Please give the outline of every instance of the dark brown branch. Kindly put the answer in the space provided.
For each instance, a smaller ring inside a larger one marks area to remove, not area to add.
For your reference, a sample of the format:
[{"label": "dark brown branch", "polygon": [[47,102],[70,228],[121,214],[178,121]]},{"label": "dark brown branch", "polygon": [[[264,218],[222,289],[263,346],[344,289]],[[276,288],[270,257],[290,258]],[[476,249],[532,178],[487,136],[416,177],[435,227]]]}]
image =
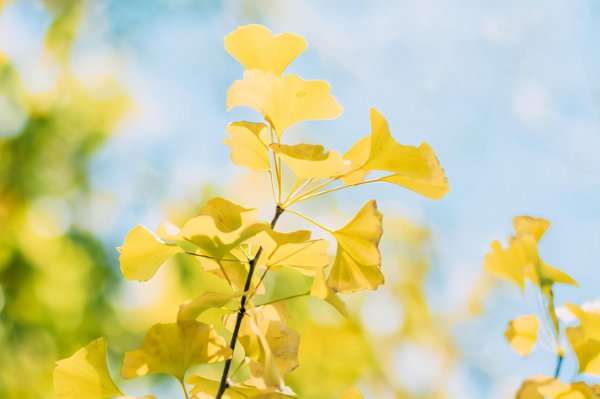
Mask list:
[{"label": "dark brown branch", "polygon": [[[232,352],[232,357],[226,360],[223,370],[218,391],[215,399],[221,399],[225,391],[228,387],[228,377],[234,353],[241,324],[246,311],[247,294],[244,294],[241,298],[239,310],[237,314],[236,321],[229,346]],[[260,247],[253,259],[249,261],[249,269],[244,288],[245,293],[249,291],[256,265],[263,249],[264,248]],[[285,210],[277,205],[274,216],[271,222],[271,228],[273,228],[284,211]]]}]

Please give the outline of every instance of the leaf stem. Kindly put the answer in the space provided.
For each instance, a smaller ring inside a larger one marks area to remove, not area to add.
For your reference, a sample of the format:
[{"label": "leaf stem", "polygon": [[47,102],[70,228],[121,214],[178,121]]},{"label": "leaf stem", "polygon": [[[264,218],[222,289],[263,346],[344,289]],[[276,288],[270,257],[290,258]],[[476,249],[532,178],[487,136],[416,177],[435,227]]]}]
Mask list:
[{"label": "leaf stem", "polygon": [[385,176],[381,178],[372,179],[363,181],[349,185],[344,185],[336,187],[326,190],[318,192],[308,195],[306,194],[296,198],[289,202],[286,206],[290,206],[296,203],[323,195],[343,189],[357,186],[370,183],[378,182],[382,180]]},{"label": "leaf stem", "polygon": [[180,383],[182,389],[185,396],[185,399],[190,399],[190,398],[187,391],[186,387],[183,381],[183,379],[178,379],[178,380]]},{"label": "leaf stem", "polygon": [[[239,311],[238,311],[234,328],[229,346],[232,352],[232,357],[226,360],[223,370],[216,399],[222,399],[224,392],[229,387],[228,378],[234,353],[237,342],[237,339],[243,318],[246,313],[246,305],[248,298],[247,292],[249,291],[256,266],[263,249],[261,246],[252,260],[249,261],[249,269],[244,288],[244,293],[241,298]],[[273,228],[284,211],[285,210],[277,205],[274,216],[271,222],[271,228]]]},{"label": "leaf stem", "polygon": [[303,218],[311,223],[327,232],[333,234],[332,230],[324,226],[307,216],[297,211],[289,209],[287,209],[287,211],[296,215],[302,218]]},{"label": "leaf stem", "polygon": [[257,307],[259,306],[263,306],[287,300],[296,298],[310,295],[310,291],[309,291],[302,293],[293,295],[286,297],[281,298],[272,300],[267,302],[256,305]]},{"label": "leaf stem", "polygon": [[556,380],[559,376],[561,369],[562,364],[563,362],[564,356],[562,353],[558,355],[557,362],[554,374],[554,377]]}]

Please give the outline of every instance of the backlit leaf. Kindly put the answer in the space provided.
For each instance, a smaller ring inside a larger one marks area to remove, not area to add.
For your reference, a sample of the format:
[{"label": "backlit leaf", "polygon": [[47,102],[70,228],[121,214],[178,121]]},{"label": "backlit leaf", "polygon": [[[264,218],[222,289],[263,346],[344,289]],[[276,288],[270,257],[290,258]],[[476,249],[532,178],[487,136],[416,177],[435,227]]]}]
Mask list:
[{"label": "backlit leaf", "polygon": [[365,289],[375,289],[384,282],[384,278],[380,270],[381,258],[378,246],[382,233],[382,215],[377,209],[376,201],[371,200],[361,209],[351,222],[333,233],[337,241],[337,251],[335,260],[328,278],[328,284],[337,292],[352,292]]},{"label": "backlit leaf", "polygon": [[56,396],[60,399],[96,399],[111,398],[115,396],[123,395],[116,386],[110,375],[107,364],[107,348],[105,338],[99,338],[77,352],[69,358],[58,361],[54,373],[54,388]]},{"label": "backlit leaf", "polygon": [[314,278],[313,283],[310,290],[310,295],[317,297],[324,300],[334,307],[341,315],[347,318],[350,317],[345,303],[339,297],[327,284],[325,277],[324,270],[319,270],[321,271],[316,272]]},{"label": "backlit leaf", "polygon": [[538,333],[538,318],[532,314],[530,315],[520,316],[509,322],[508,328],[505,333],[505,336],[514,350],[521,356],[526,356],[532,351],[537,341]]},{"label": "backlit leaf", "polygon": [[188,368],[193,365],[199,364],[220,362],[225,360],[231,356],[231,351],[222,337],[217,334],[212,326],[192,320],[169,324],[156,324],[149,329],[144,340],[141,348],[125,353],[121,374],[123,378],[130,379],[150,374],[161,373],[169,374],[182,381]]},{"label": "backlit leaf", "polygon": [[231,123],[227,128],[227,133],[231,136],[223,140],[230,148],[230,155],[231,159],[235,164],[248,167],[253,170],[259,172],[266,172],[270,170],[270,166],[268,145],[269,141],[269,134],[267,126],[261,123],[239,122]]},{"label": "backlit leaf", "polygon": [[330,93],[330,86],[326,81],[304,80],[295,75],[280,76],[273,73],[259,70],[244,71],[244,79],[235,81],[229,89],[227,95],[227,110],[240,106],[247,106],[256,110],[271,124],[278,137],[289,127],[301,121],[331,119],[335,118],[341,114],[342,109],[338,102]]},{"label": "backlit leaf", "polygon": [[323,147],[319,145],[301,144],[292,146],[276,144],[272,144],[271,147],[275,153],[279,155],[298,179],[306,179],[313,178],[319,180],[334,177],[341,176],[348,166],[340,153],[333,150],[323,153]]},{"label": "backlit leaf", "polygon": [[596,385],[591,386],[583,382],[566,383],[556,379],[545,376],[539,375],[525,381],[520,388],[516,395],[516,399],[598,399],[600,396],[600,386]]},{"label": "backlit leaf", "polygon": [[566,304],[567,309],[577,317],[580,322],[580,327],[567,327],[567,337],[577,357],[579,366],[578,371],[584,373],[600,376],[600,311],[587,311],[576,305],[572,304]]},{"label": "backlit leaf", "polygon": [[285,33],[275,36],[266,27],[254,24],[240,27],[225,37],[224,41],[226,50],[248,70],[257,69],[265,71],[270,71],[276,74],[281,74],[292,61],[306,49],[307,45],[305,39],[297,35],[289,33]]},{"label": "backlit leaf", "polygon": [[192,300],[188,301],[180,305],[177,317],[178,321],[194,320],[202,313],[210,309],[217,308],[221,308],[232,302],[233,299],[239,296],[239,294],[233,295],[225,294],[214,292],[207,292]]},{"label": "backlit leaf", "polygon": [[175,254],[183,250],[176,245],[168,244],[161,240],[143,226],[139,225],[131,230],[126,237],[122,246],[118,249],[120,253],[120,264],[121,270],[126,279],[133,280],[146,281],[153,277],[162,264]]}]

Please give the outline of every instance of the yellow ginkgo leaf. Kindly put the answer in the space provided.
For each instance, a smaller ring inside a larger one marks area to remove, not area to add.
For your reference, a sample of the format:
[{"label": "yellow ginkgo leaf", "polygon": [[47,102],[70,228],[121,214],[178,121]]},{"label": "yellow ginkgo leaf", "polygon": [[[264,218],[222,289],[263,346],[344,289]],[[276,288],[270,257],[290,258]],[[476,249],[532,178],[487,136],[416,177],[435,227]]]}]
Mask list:
[{"label": "yellow ginkgo leaf", "polygon": [[233,301],[235,298],[240,296],[240,294],[230,295],[232,294],[225,294],[214,292],[207,292],[194,299],[187,301],[179,306],[179,311],[177,317],[177,321],[194,320],[201,314],[207,310],[215,308],[222,308]]},{"label": "yellow ginkgo leaf", "polygon": [[99,338],[77,352],[69,358],[58,361],[53,375],[54,381],[54,388],[56,396],[60,399],[79,399],[83,398],[94,399],[98,399],[111,398],[115,396],[123,395],[115,384],[110,375],[107,364],[107,348],[105,338]]},{"label": "yellow ginkgo leaf", "polygon": [[254,209],[247,209],[221,198],[216,198],[209,201],[202,211],[200,215],[191,219],[184,224],[181,234],[185,239],[197,245],[200,249],[216,259],[221,259],[235,247],[269,227],[268,223],[261,223],[257,222],[258,211]]},{"label": "yellow ginkgo leaf", "polygon": [[342,228],[332,233],[337,241],[336,257],[328,278],[328,285],[336,291],[341,292],[352,292],[365,289],[375,289],[384,282],[384,278],[380,270],[381,258],[378,246],[382,233],[382,215],[378,210],[374,199],[365,204],[352,221]]},{"label": "yellow ginkgo leaf", "polygon": [[[278,386],[280,382],[280,377],[292,371],[298,367],[298,347],[300,338],[297,332],[288,327],[283,320],[281,310],[277,305],[267,305],[249,309],[246,316],[243,320],[239,331],[238,340],[243,346],[246,357],[251,359],[257,363],[252,365],[251,370],[257,372],[254,377],[270,380],[269,386]],[[234,319],[230,317],[226,319],[226,326],[233,331]],[[276,367],[275,371],[270,369]]]},{"label": "yellow ginkgo leaf", "polygon": [[121,271],[126,279],[133,280],[146,281],[153,277],[163,263],[175,254],[184,250],[173,244],[168,244],[161,240],[143,226],[139,225],[131,230],[126,237],[122,246],[118,249],[120,253],[120,259],[119,257]]},{"label": "yellow ginkgo leaf", "polygon": [[517,235],[522,234],[530,234],[534,236],[538,242],[549,227],[551,223],[547,220],[542,218],[537,218],[529,216],[518,216],[513,219],[513,225]]},{"label": "yellow ginkgo leaf", "polygon": [[566,308],[580,320],[580,326],[567,328],[567,337],[577,357],[579,365],[579,372],[600,376],[600,311],[587,311],[576,305],[567,303]]},{"label": "yellow ginkgo leaf", "polygon": [[583,382],[566,383],[556,379],[541,375],[526,380],[522,385],[516,395],[516,399],[598,399],[600,396],[600,386],[596,385],[591,386]]},{"label": "yellow ginkgo leaf", "polygon": [[169,374],[182,381],[189,367],[197,364],[221,362],[231,357],[231,350],[222,337],[218,335],[212,326],[192,320],[168,324],[156,324],[148,330],[141,348],[125,353],[121,374],[123,378],[130,379],[150,374],[159,373]]},{"label": "yellow ginkgo leaf", "polygon": [[235,164],[248,167],[253,170],[259,172],[268,172],[270,168],[268,145],[269,141],[269,133],[266,125],[261,123],[241,122],[237,122],[230,124],[227,128],[227,132],[231,137],[224,139],[224,143],[230,147],[230,155],[231,159]]},{"label": "yellow ginkgo leaf", "polygon": [[307,179],[311,178],[318,180],[341,176],[348,167],[347,163],[339,152],[332,150],[325,153],[323,147],[319,145],[301,144],[291,146],[287,145],[272,144],[271,147],[275,153],[279,155],[298,179]]},{"label": "yellow ginkgo leaf", "polygon": [[[276,392],[275,388],[265,389],[260,389],[244,383],[231,383],[225,391],[221,399],[246,399],[250,398],[275,399],[290,399],[292,396]],[[190,392],[193,398],[202,399],[211,399],[216,397],[219,387],[219,382],[197,375],[192,375],[186,380],[189,384],[194,385]],[[264,395],[270,395],[265,397]]]},{"label": "yellow ginkgo leaf", "polygon": [[347,389],[341,394],[341,399],[364,399],[364,397],[359,389],[355,387],[351,387]]},{"label": "yellow ginkgo leaf", "polygon": [[324,239],[310,240],[310,232],[303,230],[287,233],[282,233],[267,229],[256,236],[254,241],[255,247],[259,246],[263,248],[262,254],[258,262],[259,265],[275,269],[283,267],[290,268],[310,276],[314,275],[316,271],[321,270],[329,265],[329,257],[326,252],[330,244]]},{"label": "yellow ginkgo leaf", "polygon": [[349,163],[346,173],[342,178],[345,185],[352,185],[361,182],[372,170],[383,171],[393,173],[378,180],[400,185],[432,199],[441,199],[449,190],[449,184],[444,171],[431,147],[426,143],[422,143],[419,147],[404,145],[397,142],[391,134],[386,119],[376,110],[371,108],[371,135],[363,138],[356,143],[344,156],[345,161]]},{"label": "yellow ginkgo leaf", "polygon": [[343,110],[337,101],[330,93],[331,88],[327,82],[314,80],[304,80],[295,75],[280,76],[273,73],[259,70],[244,71],[244,79],[235,81],[229,89],[227,95],[227,110],[240,106],[248,106],[261,113],[265,119],[271,124],[278,138],[289,127],[301,121],[331,119],[338,117]]},{"label": "yellow ginkgo leaf", "polygon": [[532,351],[537,341],[538,333],[538,318],[533,314],[520,316],[510,321],[507,329],[505,332],[505,336],[514,350],[521,356],[526,356]]},{"label": "yellow ginkgo leaf", "polygon": [[285,33],[275,36],[264,26],[255,24],[248,25],[240,27],[225,37],[224,41],[226,50],[248,70],[257,69],[265,71],[271,71],[276,74],[281,74],[289,64],[308,47],[306,41],[300,36],[289,33]]},{"label": "yellow ginkgo leaf", "polygon": [[332,306],[343,316],[347,318],[350,317],[345,303],[339,297],[327,284],[325,276],[324,270],[321,270],[317,272],[316,271],[310,291],[310,295],[324,300]]}]

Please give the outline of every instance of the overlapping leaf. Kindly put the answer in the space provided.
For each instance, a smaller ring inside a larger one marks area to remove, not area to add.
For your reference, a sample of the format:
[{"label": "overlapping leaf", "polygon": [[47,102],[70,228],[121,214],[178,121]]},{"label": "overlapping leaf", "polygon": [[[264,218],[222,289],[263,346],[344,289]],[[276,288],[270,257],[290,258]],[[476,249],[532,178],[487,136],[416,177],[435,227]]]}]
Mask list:
[{"label": "overlapping leaf", "polygon": [[283,132],[289,127],[299,122],[313,120],[333,119],[341,114],[342,108],[334,97],[330,93],[331,89],[327,81],[305,80],[295,75],[278,76],[274,73],[256,69],[244,72],[244,79],[235,81],[229,89],[227,95],[227,110],[240,106],[247,106],[256,110],[270,123],[276,134],[280,138]]},{"label": "overlapping leaf", "polygon": [[264,71],[269,71],[279,75],[283,72],[288,65],[299,55],[306,49],[307,45],[305,39],[297,35],[289,33],[285,33],[275,36],[265,27],[260,25],[252,24],[244,26],[238,28],[224,38],[226,50],[248,70],[257,69]]},{"label": "overlapping leaf", "polygon": [[339,152],[332,150],[325,153],[322,145],[300,144],[291,146],[287,145],[272,144],[271,147],[275,153],[277,153],[298,179],[308,179],[313,178],[317,180],[341,176],[349,167],[342,156]]},{"label": "overlapping leaf", "polygon": [[[256,399],[288,399],[292,397],[292,392],[286,394],[279,392],[274,388],[264,389],[258,388],[247,383],[237,384],[231,383],[224,393],[221,399],[245,399],[249,398]],[[190,392],[194,398],[201,399],[210,399],[215,398],[219,388],[219,382],[202,377],[198,375],[193,375],[188,378],[187,383],[194,385]]]},{"label": "overlapping leaf", "polygon": [[310,291],[310,295],[311,295],[324,300],[332,306],[343,316],[347,318],[349,315],[346,305],[332,289],[327,284],[324,271],[320,270],[315,274],[312,285]]},{"label": "overlapping leaf", "polygon": [[337,241],[337,250],[335,260],[328,278],[328,285],[336,291],[341,292],[352,292],[365,289],[375,289],[384,282],[384,278],[380,270],[381,258],[378,246],[382,233],[382,215],[377,209],[376,201],[372,200],[365,204],[352,221],[342,228],[332,233]]},{"label": "overlapping leaf", "polygon": [[516,399],[598,399],[600,396],[600,386],[596,385],[591,386],[583,382],[565,383],[559,380],[545,376],[537,376],[525,381],[517,393]]},{"label": "overlapping leaf", "polygon": [[141,348],[125,353],[121,374],[123,378],[130,379],[150,374],[163,373],[171,375],[182,381],[189,367],[196,364],[222,362],[231,356],[231,351],[222,337],[218,335],[212,326],[192,320],[168,324],[159,323],[151,327],[147,333]]}]

